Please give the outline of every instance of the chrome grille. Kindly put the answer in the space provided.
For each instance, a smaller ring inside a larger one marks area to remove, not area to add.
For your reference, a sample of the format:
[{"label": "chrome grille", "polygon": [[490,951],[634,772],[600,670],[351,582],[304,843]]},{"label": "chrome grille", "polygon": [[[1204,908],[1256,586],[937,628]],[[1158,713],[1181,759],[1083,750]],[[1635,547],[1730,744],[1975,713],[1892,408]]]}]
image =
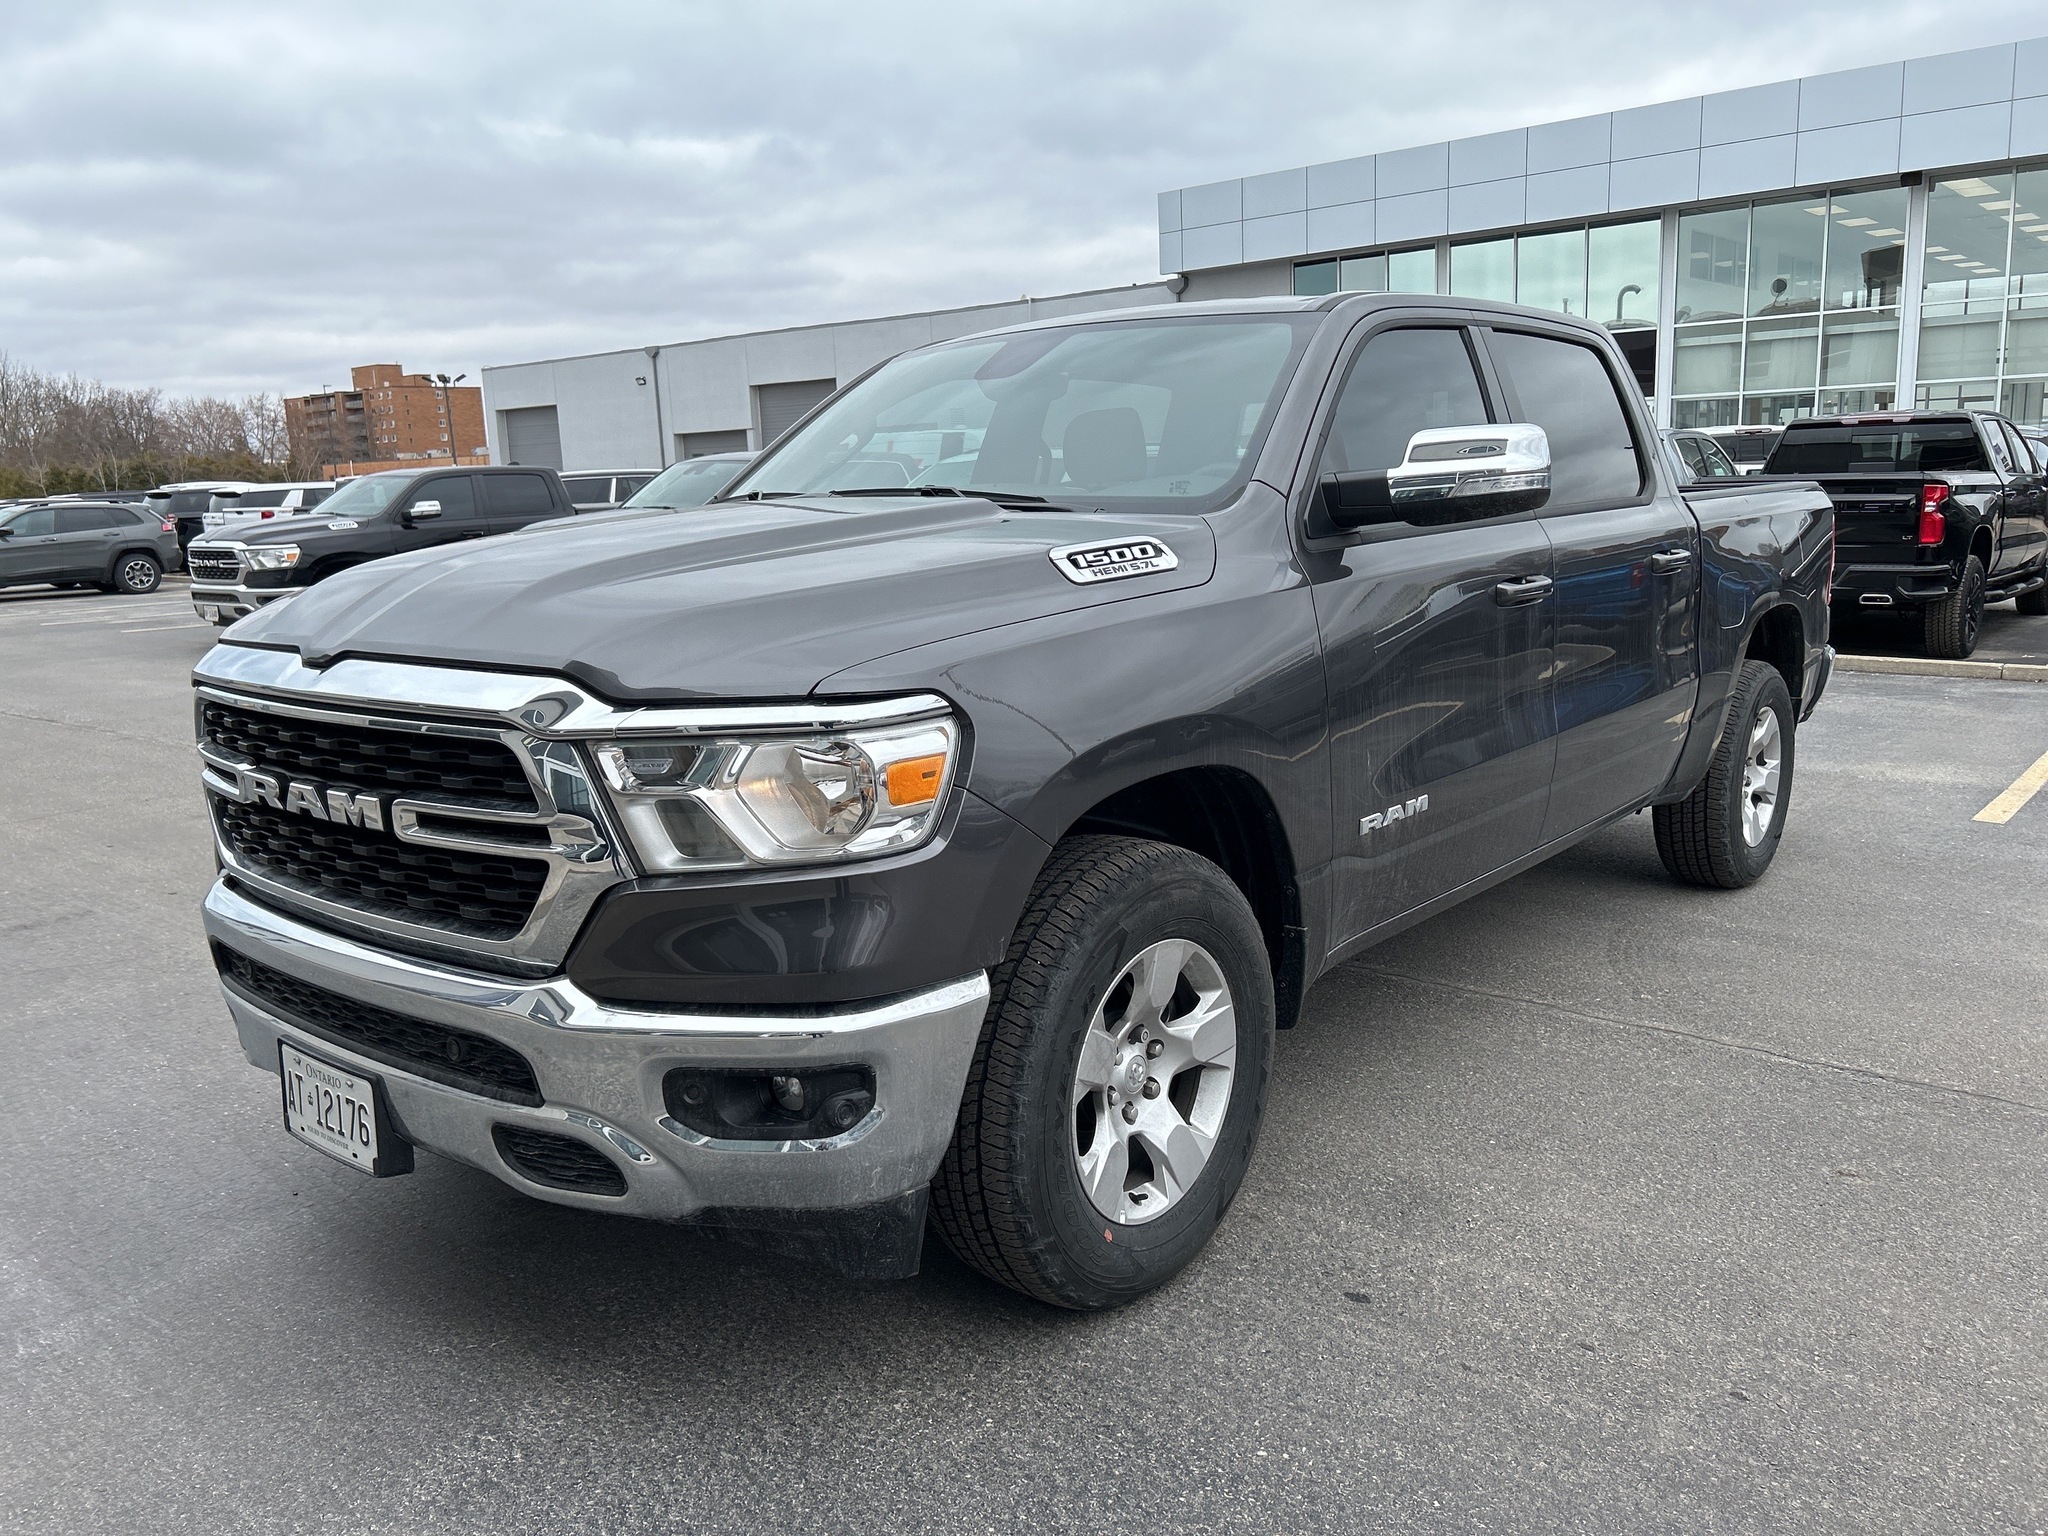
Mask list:
[{"label": "chrome grille", "polygon": [[240,559],[234,551],[207,547],[195,544],[186,548],[185,557],[189,574],[200,581],[233,582],[239,580],[242,570]]}]

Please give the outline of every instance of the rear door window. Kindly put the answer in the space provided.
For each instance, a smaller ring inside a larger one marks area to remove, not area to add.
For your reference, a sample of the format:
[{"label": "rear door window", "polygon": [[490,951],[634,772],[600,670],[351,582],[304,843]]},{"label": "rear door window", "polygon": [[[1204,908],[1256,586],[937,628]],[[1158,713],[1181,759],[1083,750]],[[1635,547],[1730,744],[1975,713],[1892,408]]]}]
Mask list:
[{"label": "rear door window", "polygon": [[1517,418],[1543,428],[1549,440],[1552,489],[1545,516],[1634,501],[1644,489],[1643,467],[1630,423],[1615,382],[1598,351],[1580,343],[1522,332],[1494,331],[1488,346],[1516,402]]},{"label": "rear door window", "polygon": [[564,480],[565,485],[570,501],[577,505],[594,505],[606,503],[610,500],[610,480],[602,478],[579,477]]},{"label": "rear door window", "polygon": [[557,511],[546,477],[534,474],[497,474],[484,476],[485,502],[491,517],[532,517]]},{"label": "rear door window", "polygon": [[57,509],[56,531],[61,534],[83,533],[105,531],[115,526],[113,518],[103,509],[88,507],[68,507]]}]

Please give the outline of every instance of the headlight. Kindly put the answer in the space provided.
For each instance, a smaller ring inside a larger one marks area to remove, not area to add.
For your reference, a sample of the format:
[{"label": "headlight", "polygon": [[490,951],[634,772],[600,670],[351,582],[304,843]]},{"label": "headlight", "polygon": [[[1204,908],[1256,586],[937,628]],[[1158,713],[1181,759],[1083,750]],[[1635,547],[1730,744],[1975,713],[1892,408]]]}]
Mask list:
[{"label": "headlight", "polygon": [[292,568],[299,561],[301,551],[298,546],[281,545],[259,548],[244,549],[243,555],[248,567],[253,570],[271,570]]},{"label": "headlight", "polygon": [[935,832],[958,758],[959,726],[950,716],[894,726],[857,729],[831,734],[705,740],[654,738],[600,742],[593,747],[609,796],[644,867],[660,872],[839,861],[896,852],[921,845]]}]

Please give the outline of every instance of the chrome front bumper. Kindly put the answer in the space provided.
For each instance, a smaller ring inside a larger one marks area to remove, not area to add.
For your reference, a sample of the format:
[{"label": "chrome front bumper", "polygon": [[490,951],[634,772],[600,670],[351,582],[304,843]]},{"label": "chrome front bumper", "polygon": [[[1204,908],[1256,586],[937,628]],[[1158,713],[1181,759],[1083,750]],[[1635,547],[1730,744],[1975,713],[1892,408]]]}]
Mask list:
[{"label": "chrome front bumper", "polygon": [[263,605],[295,594],[301,588],[254,588],[239,584],[215,582],[209,583],[195,577],[189,593],[197,614],[212,623],[243,617]]},{"label": "chrome front bumper", "polygon": [[[280,1038],[383,1082],[396,1133],[413,1144],[479,1168],[527,1194],[566,1205],[675,1221],[724,1210],[840,1211],[900,1199],[928,1184],[950,1139],[989,995],[987,976],[980,972],[908,997],[845,1010],[741,1016],[622,1010],[601,1005],[564,977],[538,982],[460,971],[378,950],[290,918],[216,881],[203,906],[210,938],[266,965],[364,1003],[486,1035],[521,1053],[532,1064],[545,1104],[529,1109],[431,1082],[331,1043],[223,987],[249,1062],[275,1074]],[[830,1139],[784,1142],[709,1140],[667,1116],[662,1089],[664,1074],[679,1066],[773,1070],[865,1064],[875,1073],[877,1103],[860,1123]],[[626,1194],[614,1197],[561,1190],[529,1181],[500,1156],[491,1132],[498,1123],[582,1139],[603,1152],[626,1174]]]}]

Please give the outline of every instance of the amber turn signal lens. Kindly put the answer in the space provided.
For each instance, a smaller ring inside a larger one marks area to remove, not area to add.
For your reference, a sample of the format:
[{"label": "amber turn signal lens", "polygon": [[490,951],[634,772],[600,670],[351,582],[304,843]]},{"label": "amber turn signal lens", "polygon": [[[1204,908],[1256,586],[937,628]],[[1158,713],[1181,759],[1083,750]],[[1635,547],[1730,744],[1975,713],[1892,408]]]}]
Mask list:
[{"label": "amber turn signal lens", "polygon": [[930,802],[936,798],[946,763],[946,754],[933,754],[888,764],[885,773],[887,794],[891,804],[899,808]]}]

